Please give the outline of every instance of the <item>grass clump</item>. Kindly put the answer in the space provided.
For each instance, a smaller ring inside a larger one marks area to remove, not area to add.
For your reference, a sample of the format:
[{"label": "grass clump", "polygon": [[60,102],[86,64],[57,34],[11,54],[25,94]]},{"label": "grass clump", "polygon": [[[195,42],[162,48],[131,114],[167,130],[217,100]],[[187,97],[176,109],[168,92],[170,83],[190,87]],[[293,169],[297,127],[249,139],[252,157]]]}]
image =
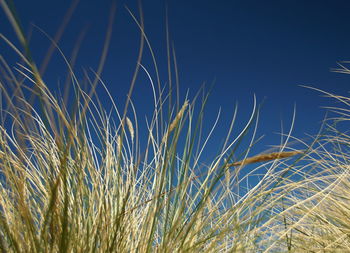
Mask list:
[{"label": "grass clump", "polygon": [[[4,252],[205,252],[324,251],[349,250],[349,205],[348,151],[349,137],[343,132],[339,132],[335,125],[328,125],[331,132],[317,137],[312,145],[307,145],[304,152],[287,147],[291,132],[276,152],[251,156],[250,151],[254,145],[258,119],[258,108],[255,98],[251,116],[241,132],[233,137],[232,131],[237,110],[229,127],[225,142],[209,163],[202,163],[202,157],[209,140],[219,120],[219,114],[207,136],[203,135],[203,115],[208,96],[204,94],[201,103],[198,95],[191,100],[188,95],[181,101],[178,93],[174,104],[171,91],[166,96],[156,73],[155,81],[141,63],[144,44],[148,46],[156,67],[153,51],[143,29],[142,14],[139,21],[133,16],[141,31],[140,48],[137,64],[124,107],[119,109],[100,77],[111,35],[109,30],[98,70],[84,76],[84,81],[90,85],[90,90],[83,89],[69,61],[62,55],[69,69],[69,81],[74,88],[72,103],[68,107],[67,96],[54,96],[43,78],[45,66],[39,69],[30,54],[29,44],[13,11],[4,0],[1,5],[14,28],[22,48],[18,47],[1,34],[1,38],[17,55],[18,63],[13,67],[1,56],[0,173],[0,249]],[[153,113],[145,128],[140,128],[136,108],[131,98],[139,70],[146,72],[154,94]],[[97,84],[105,88],[114,108],[108,113],[95,93]],[[346,121],[348,110],[340,110],[342,117],[333,122]],[[175,55],[168,55],[169,72],[172,58],[176,66]],[[243,138],[248,138],[251,134],[246,148],[241,147]],[[302,157],[298,162],[287,162],[295,156]],[[336,97],[348,105],[348,98]],[[256,184],[250,184],[252,179],[260,178]],[[59,50],[56,39],[51,42]]]},{"label": "grass clump", "polygon": [[[293,252],[350,252],[350,246],[349,234],[350,230],[350,218],[349,199],[350,189],[349,158],[349,146],[350,140],[347,130],[347,124],[349,120],[349,109],[340,106],[327,108],[336,115],[327,119],[324,123],[323,128],[315,138],[306,155],[300,162],[299,166],[294,168],[294,174],[299,174],[299,180],[286,179],[287,192],[282,194],[284,202],[281,206],[274,219],[270,220],[271,227],[269,228],[278,239],[268,248],[269,250],[276,249],[281,251],[287,249]],[[349,106],[349,98],[321,91],[320,92],[337,100],[346,106]],[[350,72],[347,68],[343,67],[341,71],[348,74]]]}]

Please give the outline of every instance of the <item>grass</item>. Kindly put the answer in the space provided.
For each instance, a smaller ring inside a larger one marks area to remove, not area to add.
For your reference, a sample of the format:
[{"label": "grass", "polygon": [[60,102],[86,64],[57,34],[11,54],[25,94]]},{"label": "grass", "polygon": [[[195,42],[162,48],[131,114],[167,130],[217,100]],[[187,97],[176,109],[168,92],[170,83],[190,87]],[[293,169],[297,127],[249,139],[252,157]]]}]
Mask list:
[{"label": "grass", "polygon": [[[285,223],[285,229],[277,233],[280,238],[284,237],[288,238],[288,242],[289,248],[305,252],[350,252],[349,227],[349,219],[350,215],[349,200],[350,181],[349,172],[349,145],[350,141],[349,136],[346,131],[340,129],[346,129],[346,124],[349,119],[348,109],[340,107],[338,108],[327,108],[335,113],[335,117],[329,119],[325,122],[323,130],[314,138],[314,142],[309,147],[309,151],[303,159],[303,165],[299,167],[296,171],[302,178],[295,182],[288,179],[289,193],[284,194],[285,207],[279,212],[276,215],[274,223],[271,227],[272,231],[278,231],[281,223]],[[325,92],[322,93],[337,100],[347,106],[349,105],[349,98],[335,95]],[[347,68],[343,67],[339,71],[349,74],[350,72]]]},{"label": "grass", "polygon": [[[154,54],[143,28],[142,14],[139,21],[133,16],[141,31],[139,59],[124,108],[118,109],[100,76],[108,48],[111,29],[107,32],[106,41],[98,71],[84,77],[91,88],[85,91],[73,72],[71,62],[62,55],[69,68],[69,79],[74,88],[74,101],[70,107],[64,101],[66,96],[54,96],[45,82],[42,74],[44,67],[38,68],[30,54],[29,44],[13,11],[4,0],[1,5],[14,28],[23,50],[1,35],[1,39],[17,54],[19,63],[12,67],[1,56],[1,74],[0,181],[0,248],[2,252],[230,252],[312,252],[349,251],[349,192],[348,155],[349,135],[338,130],[336,123],[349,120],[348,109],[336,109],[340,116],[328,122],[327,131],[322,131],[311,144],[305,143],[304,151],[294,150],[287,145],[292,137],[291,130],[276,152],[251,156],[250,152],[254,144],[258,118],[258,106],[255,100],[250,118],[238,136],[231,134],[236,116],[232,119],[224,145],[215,149],[219,152],[209,163],[203,164],[201,159],[213,131],[218,123],[218,118],[207,137],[202,135],[204,110],[208,96],[180,99],[179,95],[173,100],[172,93],[164,94],[158,75],[153,79],[140,61],[144,45],[148,46],[154,59]],[[154,110],[145,129],[139,128],[138,117],[131,98],[136,78],[140,70],[146,73],[154,91],[159,91],[154,97]],[[98,84],[105,88],[114,109],[110,112],[106,111],[95,92]],[[176,66],[175,54],[171,54],[168,46],[169,72],[172,58]],[[345,97],[333,96],[348,106],[350,100]],[[249,187],[250,179],[260,177],[258,184]],[[250,137],[246,149],[241,145]],[[56,37],[52,44],[59,50]],[[139,133],[148,136],[144,141]]]}]

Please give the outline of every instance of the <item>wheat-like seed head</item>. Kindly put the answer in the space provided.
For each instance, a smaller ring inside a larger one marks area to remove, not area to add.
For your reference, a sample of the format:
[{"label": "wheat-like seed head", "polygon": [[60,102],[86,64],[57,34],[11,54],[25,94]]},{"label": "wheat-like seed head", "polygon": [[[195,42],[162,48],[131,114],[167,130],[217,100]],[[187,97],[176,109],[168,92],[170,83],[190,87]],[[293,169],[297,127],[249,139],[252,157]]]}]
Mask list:
[{"label": "wheat-like seed head", "polygon": [[178,113],[175,118],[170,125],[168,132],[169,133],[173,131],[181,118],[182,118],[185,111],[188,105],[188,100],[186,100],[183,105],[179,112]]},{"label": "wheat-like seed head", "polygon": [[185,111],[188,106],[188,100],[186,100],[180,110],[177,114],[173,121],[171,123],[166,133],[163,138],[162,143],[164,143],[169,135],[176,127],[180,120],[183,116]]},{"label": "wheat-like seed head", "polygon": [[116,139],[117,149],[117,154],[119,155],[121,151],[121,147],[122,145],[120,135],[118,135]]},{"label": "wheat-like seed head", "polygon": [[244,165],[260,162],[265,161],[275,160],[278,159],[287,158],[298,154],[302,154],[304,152],[300,151],[290,151],[288,152],[277,152],[266,154],[257,155],[252,157],[250,157],[244,160],[228,164],[227,163],[227,167],[230,167]]},{"label": "wheat-like seed head", "polygon": [[133,142],[134,138],[134,130],[133,125],[131,121],[127,116],[126,118],[126,123],[128,127],[129,132],[130,132],[131,139]]}]

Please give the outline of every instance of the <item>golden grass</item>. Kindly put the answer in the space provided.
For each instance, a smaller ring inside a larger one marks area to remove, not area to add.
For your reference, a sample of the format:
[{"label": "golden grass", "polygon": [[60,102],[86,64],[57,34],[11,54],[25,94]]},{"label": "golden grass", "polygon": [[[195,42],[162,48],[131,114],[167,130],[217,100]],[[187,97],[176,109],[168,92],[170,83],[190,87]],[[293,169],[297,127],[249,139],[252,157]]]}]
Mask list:
[{"label": "golden grass", "polygon": [[244,160],[232,163],[227,164],[226,166],[229,167],[240,166],[244,165],[251,164],[255,163],[268,161],[275,160],[292,157],[292,156],[299,155],[303,154],[305,152],[299,151],[291,151],[287,152],[273,152],[275,153],[262,154],[247,158]]},{"label": "golden grass", "polygon": [[[250,157],[250,145],[241,161],[227,163],[234,157],[243,137],[248,138],[251,131],[251,145],[255,139],[257,107],[255,99],[251,116],[243,129],[236,136],[232,136],[233,117],[224,145],[214,150],[221,150],[209,163],[203,164],[201,159],[211,135],[219,121],[217,118],[207,137],[202,135],[203,117],[207,95],[196,112],[196,98],[191,101],[187,96],[181,107],[179,98],[175,105],[171,103],[171,94],[164,95],[158,74],[156,76],[159,97],[154,96],[154,112],[146,129],[139,129],[135,108],[131,98],[139,68],[145,71],[154,90],[154,81],[144,66],[138,61],[124,108],[121,114],[112,99],[113,115],[105,111],[95,93],[97,83],[105,87],[100,75],[109,41],[105,46],[97,74],[92,72],[93,77],[84,76],[92,88],[84,91],[63,54],[70,71],[69,75],[76,92],[72,108],[66,108],[62,98],[54,96],[30,56],[29,44],[19,24],[5,1],[0,1],[2,6],[22,45],[24,53],[5,37],[1,37],[22,63],[17,65],[15,74],[7,61],[1,58],[2,75],[0,79],[1,98],[5,101],[6,108],[0,107],[0,150],[0,251],[5,252],[346,252],[350,251],[350,203],[349,151],[350,137],[336,127],[336,123],[349,121],[349,109],[331,108],[340,114],[328,126],[328,130],[317,136],[312,144],[305,143],[305,151],[294,150],[287,145],[291,136],[289,132],[279,151]],[[141,57],[144,40],[148,44],[157,70],[153,51],[143,29],[142,14],[139,22],[133,15],[141,31],[139,61]],[[141,148],[139,131],[145,131],[147,140]],[[347,105],[350,98],[328,94]],[[239,175],[240,168],[249,164],[251,169]],[[339,72],[350,73],[343,65]],[[39,101],[40,108],[33,106],[33,101]],[[251,185],[251,178],[260,180]],[[53,45],[60,50],[54,40]]]}]

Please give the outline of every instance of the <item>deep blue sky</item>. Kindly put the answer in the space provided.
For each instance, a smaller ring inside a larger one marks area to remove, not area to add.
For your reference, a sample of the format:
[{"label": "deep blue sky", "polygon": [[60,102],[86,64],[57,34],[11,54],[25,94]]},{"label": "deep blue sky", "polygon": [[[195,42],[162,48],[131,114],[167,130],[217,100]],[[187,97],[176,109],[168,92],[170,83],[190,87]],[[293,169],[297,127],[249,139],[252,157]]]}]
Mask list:
[{"label": "deep blue sky", "polygon": [[[265,101],[261,113],[259,135],[265,134],[264,145],[278,144],[278,135],[274,133],[280,131],[280,121],[283,120],[286,129],[289,125],[295,103],[297,107],[295,136],[302,138],[305,133],[316,134],[325,111],[319,106],[334,105],[333,101],[326,98],[321,98],[319,93],[298,86],[307,85],[346,96],[350,82],[350,76],[330,72],[330,68],[335,68],[338,61],[350,60],[350,2],[344,0],[314,1],[297,0],[293,1],[247,0],[231,1],[215,0],[143,0],[143,6],[145,29],[157,57],[163,83],[167,81],[166,65],[165,14],[166,4],[168,8],[170,36],[175,46],[182,94],[189,90],[192,98],[203,82],[208,83],[208,89],[215,80],[207,111],[207,125],[214,121],[216,113],[221,106],[223,113],[217,136],[220,142],[222,137],[220,133],[227,128],[235,103],[239,104],[238,124],[243,124],[247,119],[252,107],[254,93],[259,102]],[[133,0],[125,1],[121,0],[117,2],[117,10],[111,46],[102,76],[116,100],[125,98],[136,61],[139,39],[139,30],[124,7],[124,3],[137,15],[137,1]],[[80,52],[77,66],[96,69],[107,27],[109,11],[113,1],[109,0],[101,1],[81,0],[59,45],[68,57],[80,31],[87,26],[88,30]],[[69,0],[56,1],[38,0],[29,1],[15,0],[15,4],[25,29],[29,29],[29,22],[34,23],[53,36],[58,28],[70,4]],[[139,110],[139,117],[142,122],[148,105],[152,103],[150,86],[142,77],[142,72],[135,88],[134,100]],[[36,59],[40,61],[50,43],[39,31],[34,29],[31,46]],[[45,77],[51,82],[63,79],[65,71],[63,63],[56,54]],[[11,38],[13,34],[2,12],[0,16],[0,32]],[[143,62],[154,74],[149,55],[146,48]],[[0,48],[6,56],[7,47],[2,43]]]}]

